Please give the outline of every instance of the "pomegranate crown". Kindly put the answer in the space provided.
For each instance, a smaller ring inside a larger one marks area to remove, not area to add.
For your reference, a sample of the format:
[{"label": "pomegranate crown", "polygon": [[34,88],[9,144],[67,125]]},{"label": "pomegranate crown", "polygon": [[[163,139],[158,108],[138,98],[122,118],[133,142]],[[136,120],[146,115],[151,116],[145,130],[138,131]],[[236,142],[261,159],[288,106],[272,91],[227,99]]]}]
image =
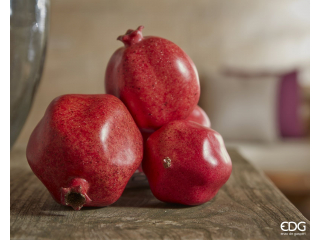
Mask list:
[{"label": "pomegranate crown", "polygon": [[139,42],[143,39],[142,30],[145,27],[141,25],[141,26],[138,27],[137,30],[128,29],[125,35],[121,35],[116,39],[123,42],[125,46],[131,46],[131,45]]}]

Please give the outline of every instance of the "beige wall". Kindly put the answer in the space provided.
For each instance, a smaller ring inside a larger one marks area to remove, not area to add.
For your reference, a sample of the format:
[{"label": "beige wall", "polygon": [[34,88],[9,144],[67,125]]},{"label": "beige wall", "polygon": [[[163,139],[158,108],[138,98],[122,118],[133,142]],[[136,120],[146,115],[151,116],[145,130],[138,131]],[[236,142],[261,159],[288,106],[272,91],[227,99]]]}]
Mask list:
[{"label": "beige wall", "polygon": [[[309,1],[301,0],[266,0],[262,1],[252,0],[231,0],[227,1],[211,0],[167,0],[157,1],[139,0],[133,1],[113,0],[52,0],[51,11],[51,25],[46,62],[41,82],[30,114],[16,145],[25,146],[34,127],[43,115],[46,108],[52,99],[61,94],[74,93],[104,93],[104,73],[106,65],[111,55],[122,43],[116,40],[117,36],[124,33],[129,28],[135,28],[141,25],[145,25],[144,35],[152,35],[164,37],[174,42],[187,52],[194,61],[200,74],[209,75],[226,66],[231,67],[252,70],[258,70],[281,71],[296,67],[308,70],[309,58]],[[305,81],[308,82],[308,74],[305,74]]]}]

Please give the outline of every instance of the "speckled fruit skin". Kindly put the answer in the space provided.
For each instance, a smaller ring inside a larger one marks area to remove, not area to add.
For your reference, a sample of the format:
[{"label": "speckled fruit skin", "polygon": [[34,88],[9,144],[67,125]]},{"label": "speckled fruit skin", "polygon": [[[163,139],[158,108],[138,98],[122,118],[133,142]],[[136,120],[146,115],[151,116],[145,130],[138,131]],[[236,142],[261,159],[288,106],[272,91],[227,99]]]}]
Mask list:
[{"label": "speckled fruit skin", "polygon": [[184,51],[175,44],[163,38],[150,36],[143,37],[141,32],[144,26],[140,26],[136,31],[128,30],[126,34],[118,37],[118,40],[122,41],[125,46],[118,49],[112,56],[107,66],[105,80],[106,93],[114,95],[120,98],[128,108],[140,129],[148,131],[157,129],[170,121],[184,119],[188,117],[198,102],[200,94],[200,88],[197,70],[193,62]]},{"label": "speckled fruit skin", "polygon": [[[131,115],[123,103],[117,98],[111,95],[104,94],[100,95],[66,95],[58,97],[51,102],[46,111],[44,116],[33,131],[27,147],[27,159],[31,168],[35,174],[43,183],[57,202],[64,205],[70,205],[76,210],[80,210],[82,206],[106,206],[115,202],[121,195],[129,179],[141,163],[143,155],[143,146],[142,136]],[[78,193],[78,202],[72,202],[70,193]]]},{"label": "speckled fruit skin", "polygon": [[168,123],[154,133],[148,138],[147,143],[146,155],[142,163],[143,170],[147,177],[150,185],[151,190],[155,197],[164,202],[184,204],[185,205],[195,205],[202,204],[212,199],[224,183],[225,184],[232,172],[232,165],[231,160],[226,150],[222,137],[216,131],[187,120],[181,120]]},{"label": "speckled fruit skin", "polygon": [[209,118],[203,109],[197,105],[192,112],[186,119],[187,120],[192,121],[209,128],[211,127],[211,123]]},{"label": "speckled fruit skin", "polygon": [[[151,134],[155,131],[150,131],[144,132],[146,131],[141,131],[141,132],[143,139],[143,147],[144,151],[143,158],[145,157],[146,153],[145,154],[146,148],[146,144],[147,140]],[[143,164],[141,164],[138,169],[139,172],[143,172],[142,165]]]}]

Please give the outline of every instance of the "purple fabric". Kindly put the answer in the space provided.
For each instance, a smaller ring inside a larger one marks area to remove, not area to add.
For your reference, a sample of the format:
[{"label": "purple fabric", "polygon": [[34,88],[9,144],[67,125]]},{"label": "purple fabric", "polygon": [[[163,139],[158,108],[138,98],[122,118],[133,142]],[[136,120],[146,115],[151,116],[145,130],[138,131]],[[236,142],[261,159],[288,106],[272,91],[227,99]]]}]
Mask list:
[{"label": "purple fabric", "polygon": [[297,73],[296,71],[289,73],[282,76],[281,77],[279,93],[278,110],[278,119],[280,132],[282,137],[301,137],[303,134],[303,130],[302,123],[301,119],[299,115],[299,101],[300,99],[298,82],[297,77]]}]

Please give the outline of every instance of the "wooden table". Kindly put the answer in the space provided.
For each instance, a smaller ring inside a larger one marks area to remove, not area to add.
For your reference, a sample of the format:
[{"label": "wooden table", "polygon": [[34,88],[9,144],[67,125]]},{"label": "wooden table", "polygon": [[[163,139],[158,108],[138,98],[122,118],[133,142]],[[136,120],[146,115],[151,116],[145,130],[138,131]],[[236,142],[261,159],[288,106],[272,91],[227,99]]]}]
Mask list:
[{"label": "wooden table", "polygon": [[[11,239],[35,239],[173,239],[309,239],[309,222],[284,196],[267,178],[244,159],[233,149],[228,150],[233,162],[233,172],[229,180],[211,201],[200,206],[188,207],[163,203],[155,198],[147,186],[126,189],[120,199],[114,204],[108,207],[100,208],[84,208],[80,211],[74,211],[69,207],[62,206],[54,202],[49,193],[32,172],[27,163],[24,150],[15,149],[11,153]],[[306,222],[306,231],[285,232],[280,229],[280,225],[283,221]],[[305,234],[297,236],[291,235],[281,235],[282,233]]]}]

